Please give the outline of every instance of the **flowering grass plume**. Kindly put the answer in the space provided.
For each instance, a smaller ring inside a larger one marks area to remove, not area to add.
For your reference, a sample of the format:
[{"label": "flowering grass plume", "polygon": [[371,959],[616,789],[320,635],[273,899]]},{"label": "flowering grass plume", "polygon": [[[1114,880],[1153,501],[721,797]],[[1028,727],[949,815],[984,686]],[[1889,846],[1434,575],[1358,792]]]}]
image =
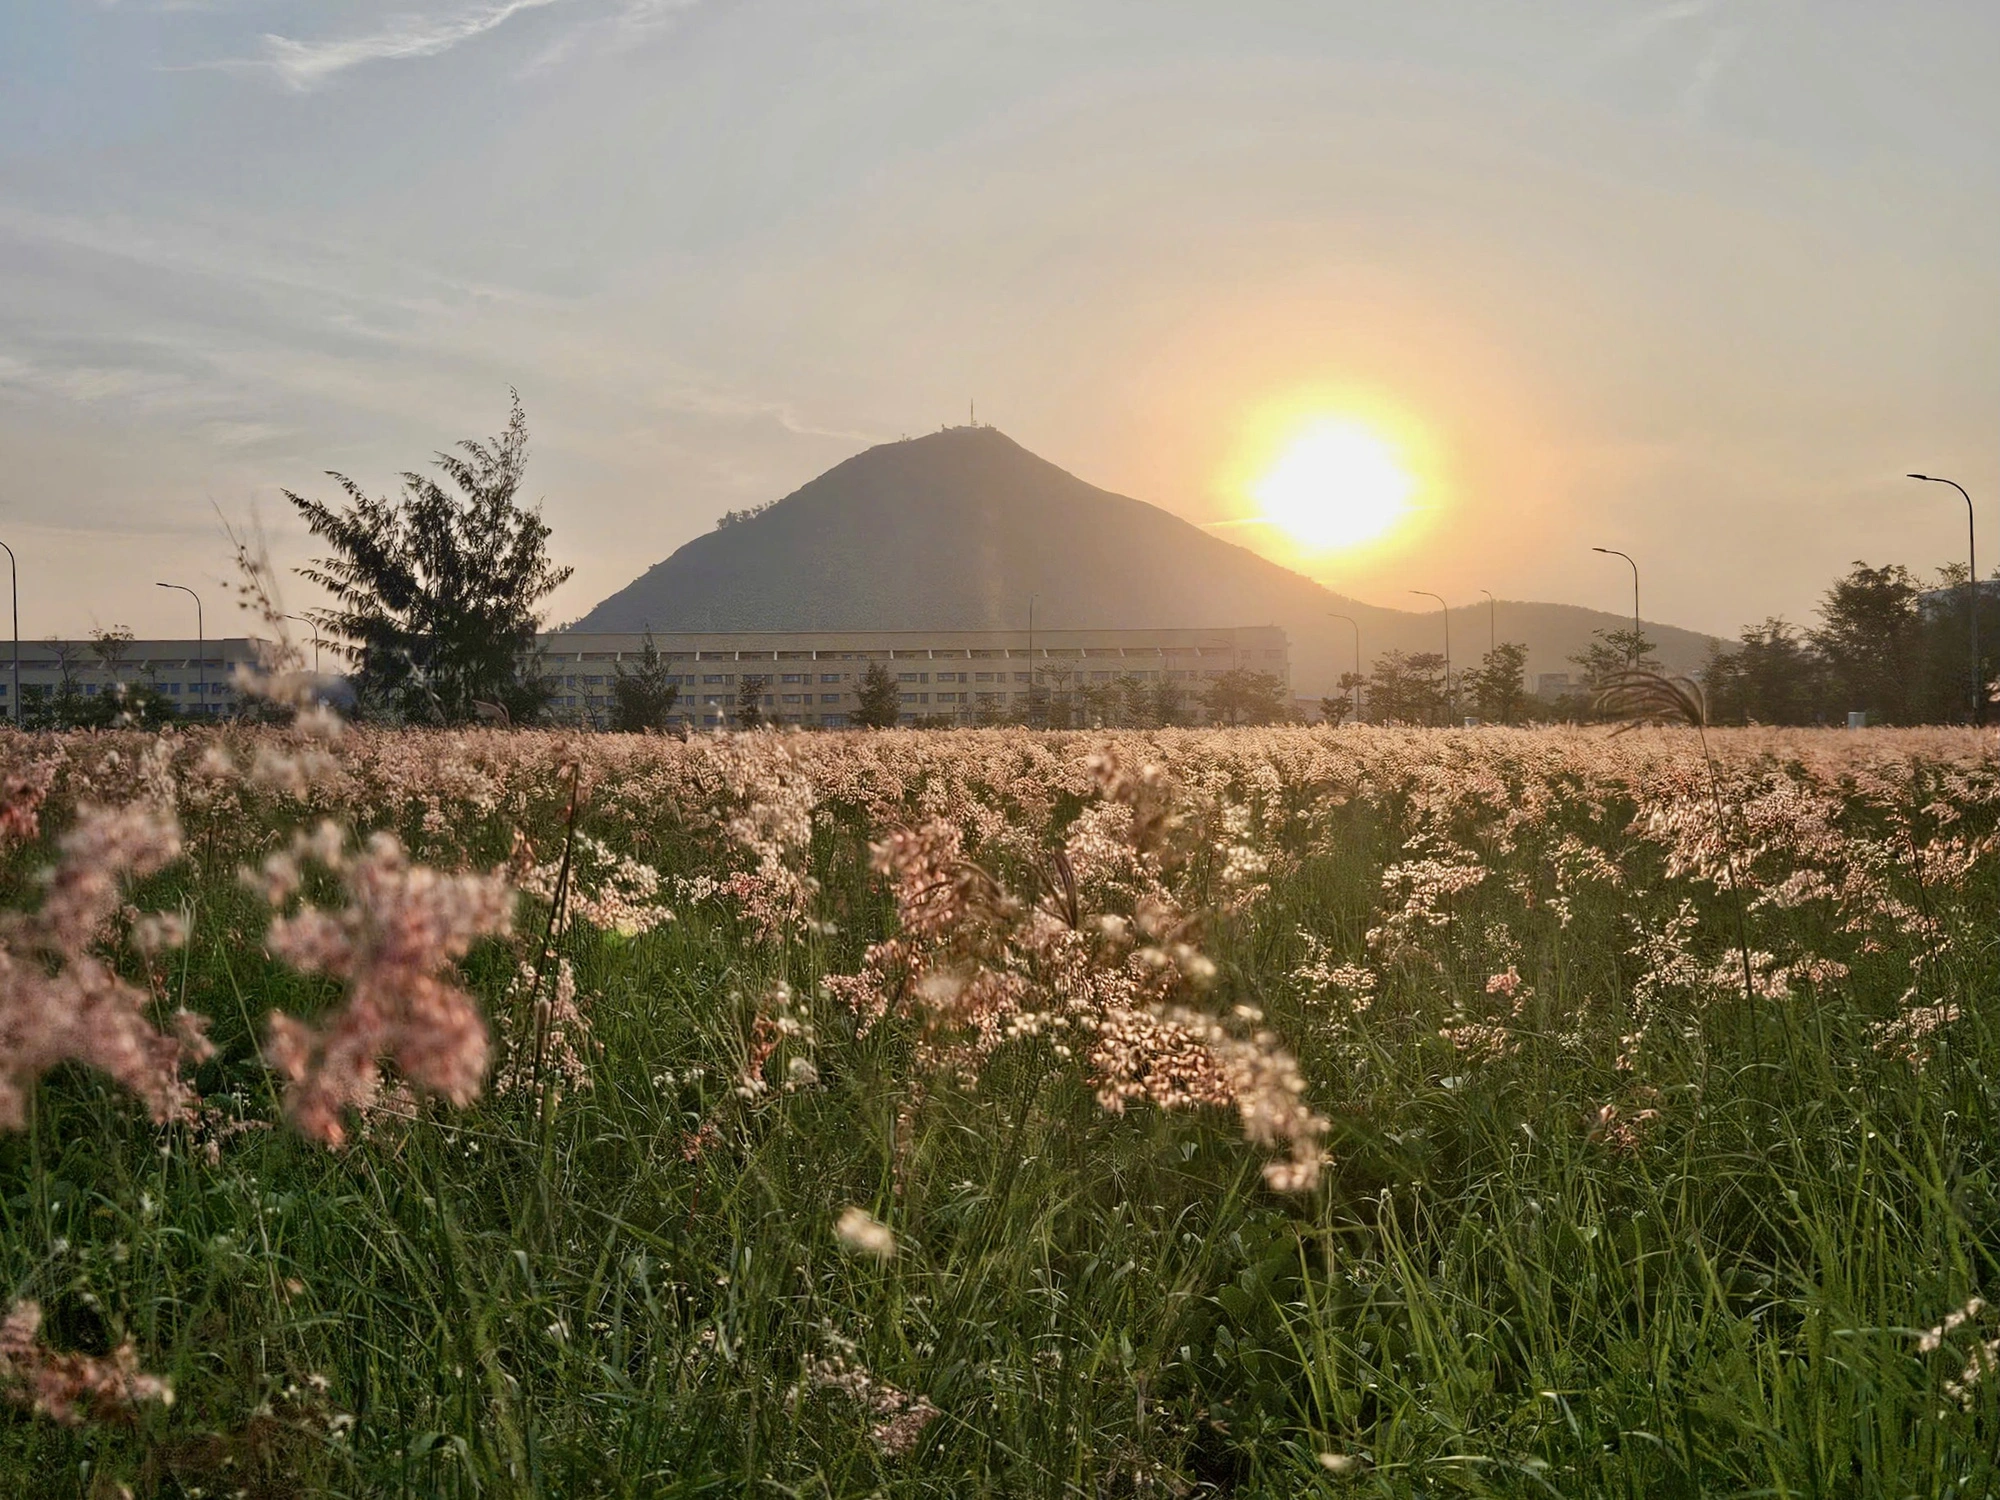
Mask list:
[{"label": "flowering grass plume", "polygon": [[942,1413],[926,1396],[909,1394],[876,1376],[853,1356],[852,1346],[841,1340],[845,1350],[813,1361],[807,1368],[805,1380],[794,1391],[794,1401],[803,1389],[841,1394],[851,1399],[874,1418],[869,1428],[869,1438],[883,1459],[901,1459],[914,1449],[925,1431]]},{"label": "flowering grass plume", "polygon": [[[374,834],[357,855],[323,835],[314,848],[320,860],[341,875],[348,903],[334,912],[308,905],[272,920],[266,942],[272,954],[299,970],[333,975],[347,983],[346,1003],[318,1029],[279,1012],[270,1021],[266,1057],[287,1080],[286,1109],[300,1131],[330,1146],[346,1141],[345,1112],[366,1112],[380,1085],[379,1061],[386,1056],[412,1086],[462,1106],[478,1094],[487,1071],[489,1044],[486,1022],[474,997],[440,977],[437,971],[463,957],[477,938],[510,931],[514,890],[499,875],[446,873],[411,863],[398,839],[386,832]],[[297,885],[296,857],[277,856],[266,867],[266,892],[277,905]]]},{"label": "flowering grass plume", "polygon": [[[28,1091],[44,1072],[67,1059],[97,1069],[141,1098],[158,1122],[184,1116],[192,1098],[181,1067],[209,1055],[200,1016],[177,1012],[172,1034],[160,1032],[146,1017],[153,999],[118,975],[95,949],[121,905],[125,883],[154,874],[181,855],[180,831],[173,816],[143,802],[117,808],[85,806],[58,842],[59,860],[45,876],[46,894],[38,912],[0,914],[0,1129],[19,1129],[25,1124]],[[174,933],[156,923],[145,930],[155,941],[169,941]]]},{"label": "flowering grass plume", "polygon": [[0,1320],[0,1395],[65,1424],[79,1424],[86,1415],[100,1420],[128,1414],[142,1403],[172,1404],[173,1394],[167,1381],[141,1372],[133,1345],[128,1340],[104,1357],[52,1351],[38,1340],[42,1316],[39,1303],[17,1300]]},{"label": "flowering grass plume", "polygon": [[883,1261],[893,1259],[897,1252],[896,1238],[890,1228],[859,1207],[850,1205],[841,1213],[835,1227],[835,1234],[844,1247],[853,1252]]}]

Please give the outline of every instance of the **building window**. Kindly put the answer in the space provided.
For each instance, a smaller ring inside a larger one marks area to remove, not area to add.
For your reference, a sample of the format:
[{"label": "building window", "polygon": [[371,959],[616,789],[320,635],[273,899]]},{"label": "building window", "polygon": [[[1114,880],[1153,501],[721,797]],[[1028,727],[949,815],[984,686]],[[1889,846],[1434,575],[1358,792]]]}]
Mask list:
[{"label": "building window", "polygon": [[1028,683],[1031,678],[1031,673],[1023,671],[1014,673],[1014,681],[1021,683]]},{"label": "building window", "polygon": [[807,682],[811,677],[807,674],[790,673],[781,675],[780,682],[786,684],[795,684]]},{"label": "building window", "polygon": [[782,694],[782,701],[787,704],[798,704],[804,701],[809,701],[810,695],[802,695],[795,693]]},{"label": "building window", "polygon": [[898,682],[915,683],[918,679],[918,674],[914,672],[902,672],[898,674]]},{"label": "building window", "polygon": [[842,680],[841,674],[835,673],[824,673],[820,675],[819,680],[822,684],[829,683],[836,683]]},{"label": "building window", "polygon": [[840,702],[843,695],[839,693],[821,693],[819,701],[823,704]]},{"label": "building window", "polygon": [[995,674],[991,672],[980,672],[975,674],[975,680],[979,682],[992,682],[995,678]]}]

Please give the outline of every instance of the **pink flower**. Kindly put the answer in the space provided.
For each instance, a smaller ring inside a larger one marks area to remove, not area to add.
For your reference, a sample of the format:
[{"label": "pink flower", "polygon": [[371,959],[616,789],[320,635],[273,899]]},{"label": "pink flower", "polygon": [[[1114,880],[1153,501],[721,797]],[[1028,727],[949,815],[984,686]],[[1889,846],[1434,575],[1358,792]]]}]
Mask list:
[{"label": "pink flower", "polygon": [[183,1061],[204,1059],[210,1051],[201,1034],[203,1018],[179,1012],[172,1035],[157,1030],[146,1017],[151,997],[123,980],[92,950],[108,920],[120,909],[124,881],[152,874],[180,856],[180,832],[172,816],[140,803],[113,810],[86,806],[59,843],[60,859],[47,878],[47,895],[39,912],[0,914],[0,1130],[25,1124],[27,1094],[37,1077],[68,1059],[100,1070],[143,1099],[157,1121],[184,1114],[193,1095],[180,1076]]},{"label": "pink flower", "polygon": [[16,1301],[0,1321],[0,1394],[58,1421],[73,1424],[82,1420],[81,1407],[100,1417],[130,1410],[141,1402],[172,1403],[172,1390],[166,1381],[139,1371],[134,1347],[127,1341],[105,1357],[51,1351],[37,1341],[42,1310],[34,1301]]},{"label": "pink flower", "polygon": [[438,977],[437,971],[460,958],[480,936],[504,934],[510,926],[515,893],[497,875],[451,875],[410,863],[395,836],[377,832],[359,858],[339,861],[349,903],[336,913],[310,907],[273,919],[267,941],[272,953],[295,968],[342,977],[348,984],[347,1003],[317,1030],[294,1018],[275,1013],[270,1022],[266,1058],[288,1079],[287,1110],[300,1130],[332,1146],[346,1140],[345,1110],[367,1111],[380,1085],[379,1060],[387,1056],[413,1086],[462,1105],[478,1095],[488,1067],[488,1033],[478,1005],[468,993]]}]

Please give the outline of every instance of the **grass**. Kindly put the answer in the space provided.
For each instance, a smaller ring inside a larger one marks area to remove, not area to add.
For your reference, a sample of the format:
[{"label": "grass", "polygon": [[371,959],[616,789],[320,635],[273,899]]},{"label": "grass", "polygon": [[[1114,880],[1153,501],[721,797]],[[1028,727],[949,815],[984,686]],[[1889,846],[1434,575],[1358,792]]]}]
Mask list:
[{"label": "grass", "polygon": [[[1206,937],[1221,974],[1210,1004],[1259,1006],[1295,1052],[1331,1131],[1332,1166],[1314,1194],[1273,1196],[1231,1118],[1137,1110],[1111,1117],[1042,1041],[1004,1048],[973,1089],[934,1081],[912,1115],[911,1028],[860,1029],[838,1005],[809,999],[818,1084],[745,1102],[732,1094],[757,1005],[780,978],[808,998],[822,973],[850,972],[893,914],[866,874],[855,807],[818,829],[811,858],[841,932],[766,944],[713,901],[635,940],[578,928],[566,939],[601,1042],[590,1091],[379,1120],[351,1148],[329,1153],[282,1127],[244,1129],[208,1153],[93,1076],[63,1069],[43,1082],[29,1131],[0,1138],[0,1278],[46,1308],[50,1343],[101,1351],[128,1334],[179,1399],[127,1422],[67,1427],[21,1412],[0,1416],[0,1492],[39,1495],[826,1496],[1006,1495],[1985,1496],[2000,1488],[1995,1378],[1948,1393],[1991,1328],[1976,1318],[1932,1354],[1916,1335],[1996,1282],[1994,870],[1985,856],[1923,893],[1954,938],[1926,993],[1962,1006],[1921,1070],[1874,1045],[1910,981],[1911,944],[1870,953],[1821,906],[1752,910],[1752,947],[1849,956],[1852,975],[1750,1002],[1725,977],[1638,1002],[1638,937],[1694,901],[1705,966],[1733,953],[1726,897],[1667,869],[1630,821],[1643,786],[1568,786],[1511,856],[1452,811],[1434,815],[1410,789],[1452,755],[1517,767],[1512,738],[1414,737],[1407,782],[1335,803],[1312,792],[1274,749],[1279,787],[1259,806],[1270,888]],[[213,1020],[220,1050],[196,1081],[226,1116],[269,1123],[281,1112],[253,1042],[270,1007],[312,1013],[336,993],[264,960],[235,863],[286,816],[259,803],[256,817],[148,884],[140,905],[185,904],[195,921],[173,981]],[[1493,869],[1410,954],[1384,956],[1382,871],[1445,820]],[[674,875],[711,869],[720,855],[683,800],[635,823],[598,803],[585,825]],[[941,1411],[907,1456],[882,1454],[867,1404],[811,1378],[835,1358]],[[1358,1013],[1299,978],[1306,931],[1380,982]],[[1571,882],[1566,925],[1547,906],[1564,831],[1613,858],[1622,878]],[[547,840],[556,815],[550,798],[454,831],[467,853],[499,859],[513,820]],[[900,1251],[886,1262],[844,1252],[832,1224],[852,1204],[892,1225]],[[1913,773],[1978,835],[1994,821],[1984,792],[1920,765]],[[1459,1053],[1439,1030],[1501,1015],[1507,1051]],[[1844,839],[1886,841],[1882,796],[1853,790]],[[497,1003],[514,956],[491,944],[466,965],[475,990]],[[1504,1017],[1485,983],[1512,964],[1534,993]],[[7,899],[24,902],[46,846],[12,856]],[[1746,855],[1770,881],[1791,857],[1763,844]],[[721,1136],[689,1157],[704,1120]]]}]

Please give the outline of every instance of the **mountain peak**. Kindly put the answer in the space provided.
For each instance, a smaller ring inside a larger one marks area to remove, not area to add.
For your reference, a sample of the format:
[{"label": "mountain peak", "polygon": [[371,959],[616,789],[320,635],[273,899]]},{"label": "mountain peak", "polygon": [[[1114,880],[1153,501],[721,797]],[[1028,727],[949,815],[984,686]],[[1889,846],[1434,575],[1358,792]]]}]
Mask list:
[{"label": "mountain peak", "polygon": [[[1294,678],[1301,691],[1319,692],[1353,664],[1347,636],[1336,639],[1325,614],[1334,607],[1361,619],[1368,659],[1386,649],[1435,649],[1431,617],[1362,605],[1155,506],[1089,484],[1028,450],[995,427],[967,425],[877,445],[844,461],[774,504],[691,541],[588,613],[574,628],[590,632],[661,631],[964,630],[1020,628],[1033,596],[1037,621],[1051,628],[1190,628],[1281,624],[1291,635]],[[1529,642],[1533,670],[1563,670],[1562,655],[1587,643],[1591,628],[1622,623],[1593,611],[1518,604],[1502,614],[1538,609],[1550,618],[1533,630],[1510,624],[1504,635]],[[1663,657],[1676,666],[1698,663],[1706,638],[1661,627]]]}]

